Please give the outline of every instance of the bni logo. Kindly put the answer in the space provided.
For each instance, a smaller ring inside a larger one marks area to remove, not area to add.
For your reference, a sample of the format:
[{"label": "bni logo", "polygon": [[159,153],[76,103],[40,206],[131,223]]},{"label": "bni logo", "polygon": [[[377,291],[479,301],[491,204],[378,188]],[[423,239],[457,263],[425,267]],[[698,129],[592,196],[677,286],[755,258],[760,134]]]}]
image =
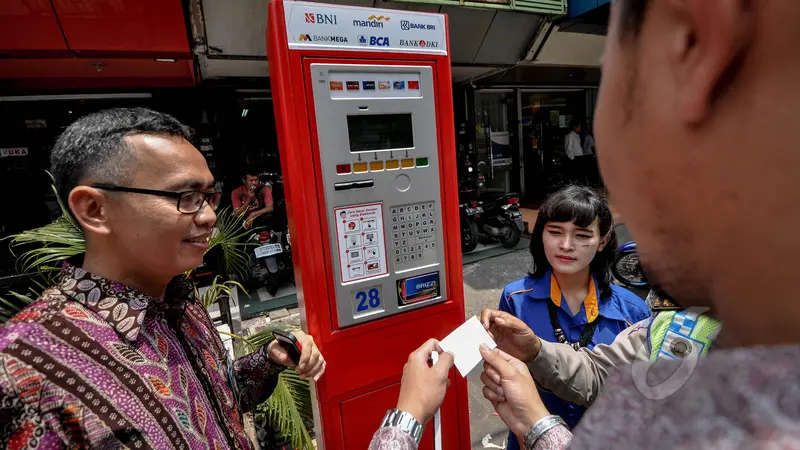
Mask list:
[{"label": "bni logo", "polygon": [[316,24],[323,24],[336,25],[338,24],[337,17],[335,14],[304,13],[305,23]]}]

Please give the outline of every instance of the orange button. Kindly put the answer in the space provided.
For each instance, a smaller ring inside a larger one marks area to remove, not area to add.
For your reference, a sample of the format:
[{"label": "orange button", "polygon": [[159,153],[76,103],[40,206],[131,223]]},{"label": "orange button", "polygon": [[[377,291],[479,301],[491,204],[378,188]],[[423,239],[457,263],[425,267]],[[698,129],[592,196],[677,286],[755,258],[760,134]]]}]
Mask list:
[{"label": "orange button", "polygon": [[384,168],[383,161],[373,161],[369,163],[370,169],[372,171],[382,171]]},{"label": "orange button", "polygon": [[368,170],[368,166],[366,162],[359,162],[353,164],[353,171],[356,173],[360,173],[367,172]]},{"label": "orange button", "polygon": [[389,170],[394,170],[399,169],[399,161],[397,160],[390,160],[386,161],[386,169]]},{"label": "orange button", "polygon": [[401,162],[401,166],[404,168],[413,168],[414,166],[414,159],[409,158],[407,159],[403,159]]}]

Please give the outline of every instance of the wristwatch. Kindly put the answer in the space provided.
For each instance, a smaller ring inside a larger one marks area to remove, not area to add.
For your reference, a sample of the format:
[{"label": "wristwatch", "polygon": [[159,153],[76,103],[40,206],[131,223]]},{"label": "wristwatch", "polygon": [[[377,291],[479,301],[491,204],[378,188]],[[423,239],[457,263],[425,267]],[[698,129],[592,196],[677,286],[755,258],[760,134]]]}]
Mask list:
[{"label": "wristwatch", "polygon": [[424,427],[409,413],[396,409],[388,410],[381,424],[381,428],[386,427],[396,427],[403,431],[407,432],[415,441],[417,445],[419,445]]}]

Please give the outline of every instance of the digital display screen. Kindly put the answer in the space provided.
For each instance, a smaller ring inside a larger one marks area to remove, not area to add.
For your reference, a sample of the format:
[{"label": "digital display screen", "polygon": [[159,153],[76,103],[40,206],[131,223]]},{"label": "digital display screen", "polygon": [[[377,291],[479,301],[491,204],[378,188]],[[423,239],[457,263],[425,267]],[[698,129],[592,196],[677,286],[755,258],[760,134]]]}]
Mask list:
[{"label": "digital display screen", "polygon": [[406,114],[349,115],[347,119],[350,148],[351,153],[410,148],[414,148],[412,114]]}]

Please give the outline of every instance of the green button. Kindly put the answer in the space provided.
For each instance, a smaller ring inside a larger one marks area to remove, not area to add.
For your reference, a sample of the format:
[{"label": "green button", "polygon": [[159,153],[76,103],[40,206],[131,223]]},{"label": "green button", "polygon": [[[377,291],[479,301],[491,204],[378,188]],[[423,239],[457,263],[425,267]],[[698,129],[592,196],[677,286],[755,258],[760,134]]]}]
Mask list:
[{"label": "green button", "polygon": [[426,157],[424,158],[417,158],[416,161],[416,166],[419,167],[425,167],[429,165],[428,162],[428,158]]}]

